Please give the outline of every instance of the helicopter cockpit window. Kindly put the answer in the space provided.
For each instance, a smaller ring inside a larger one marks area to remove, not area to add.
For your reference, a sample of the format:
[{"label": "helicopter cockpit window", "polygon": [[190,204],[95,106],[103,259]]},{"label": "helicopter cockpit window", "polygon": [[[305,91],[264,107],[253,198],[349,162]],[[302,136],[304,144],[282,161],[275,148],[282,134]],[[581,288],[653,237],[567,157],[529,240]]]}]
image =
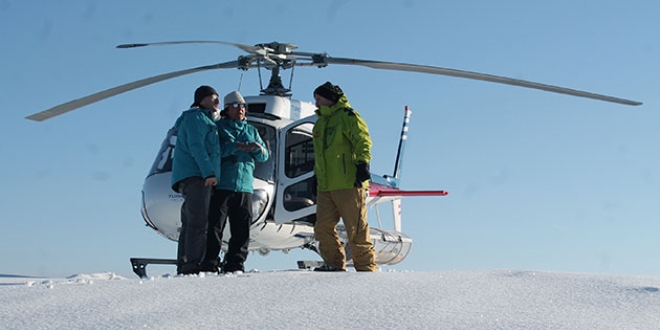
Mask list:
[{"label": "helicopter cockpit window", "polygon": [[287,177],[294,178],[314,170],[314,152],[311,132],[313,125],[309,123],[305,123],[287,132],[286,139],[286,144],[285,155],[286,159],[285,164],[285,173]]},{"label": "helicopter cockpit window", "polygon": [[[251,123],[256,127],[269,152],[269,159],[265,162],[261,163],[257,163],[254,172],[254,177],[270,182],[274,181],[274,167],[276,156],[272,147],[275,145],[275,138],[276,134],[274,128],[260,123]],[[162,144],[150,171],[149,172],[148,176],[172,171],[172,165],[173,153],[175,148],[177,136],[177,131],[173,128],[168,131],[168,132],[166,137]]]},{"label": "helicopter cockpit window", "polygon": [[177,130],[173,128],[168,131],[168,132],[166,137],[162,144],[150,171],[148,175],[149,176],[165,172],[172,172],[172,162],[173,152],[176,144],[177,134]]},{"label": "helicopter cockpit window", "polygon": [[[261,137],[264,142],[269,153],[269,159],[265,162],[257,163],[254,172],[254,177],[260,179],[270,182],[274,182],[275,170],[275,161],[277,158],[275,145],[276,147],[276,132],[274,128],[257,122],[251,122],[249,123],[256,127]],[[250,104],[251,110],[254,104]]]}]

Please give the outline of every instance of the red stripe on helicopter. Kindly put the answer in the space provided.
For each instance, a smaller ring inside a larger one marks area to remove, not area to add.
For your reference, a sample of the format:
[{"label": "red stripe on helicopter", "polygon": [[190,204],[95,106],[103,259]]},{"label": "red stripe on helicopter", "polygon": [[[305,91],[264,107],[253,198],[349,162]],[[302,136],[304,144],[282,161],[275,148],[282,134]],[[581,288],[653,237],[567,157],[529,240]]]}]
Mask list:
[{"label": "red stripe on helicopter", "polygon": [[399,196],[403,197],[426,196],[444,196],[448,195],[448,192],[443,190],[402,190],[373,183],[371,183],[370,188],[369,197],[388,197]]}]

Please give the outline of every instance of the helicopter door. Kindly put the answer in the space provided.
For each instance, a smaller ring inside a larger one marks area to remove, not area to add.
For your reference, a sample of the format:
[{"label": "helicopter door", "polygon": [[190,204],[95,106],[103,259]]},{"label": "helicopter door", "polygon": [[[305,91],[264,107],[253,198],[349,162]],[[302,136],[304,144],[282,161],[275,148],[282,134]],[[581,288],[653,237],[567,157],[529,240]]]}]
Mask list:
[{"label": "helicopter door", "polygon": [[316,212],[316,196],[312,193],[311,184],[314,167],[314,153],[312,137],[312,129],[317,116],[310,116],[295,122],[281,129],[279,133],[279,149],[277,183],[275,198],[276,207],[274,217],[277,224],[289,222],[301,222],[314,223]]}]

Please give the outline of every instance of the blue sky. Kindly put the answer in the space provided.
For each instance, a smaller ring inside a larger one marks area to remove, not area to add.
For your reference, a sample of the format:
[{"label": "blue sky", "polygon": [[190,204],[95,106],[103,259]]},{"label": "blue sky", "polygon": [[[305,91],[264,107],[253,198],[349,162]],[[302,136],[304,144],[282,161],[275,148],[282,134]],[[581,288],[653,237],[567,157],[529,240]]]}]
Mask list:
[{"label": "blue sky", "polygon": [[[25,116],[98,91],[157,74],[233,60],[243,53],[229,46],[201,45],[116,49],[116,45],[126,43],[189,40],[215,40],[251,44],[275,41],[297,44],[302,52],[327,52],[332,56],[421,64],[490,73],[637,100],[645,105],[634,107],[490,83],[441,76],[340,66],[296,69],[293,82],[294,98],[311,101],[313,88],[328,80],[342,86],[353,106],[367,119],[374,141],[372,171],[391,175],[404,105],[413,110],[402,176],[403,189],[446,189],[448,197],[403,200],[403,231],[415,240],[410,256],[393,269],[408,270],[486,269],[528,269],[627,274],[660,274],[660,73],[660,3],[656,1],[482,1],[267,1],[236,2],[200,1],[36,1],[0,0],[0,84],[4,118],[0,125],[0,170],[5,188],[0,203],[2,229],[0,233],[0,273],[51,276],[104,271],[130,275],[130,256],[172,258],[177,246],[144,226],[139,212],[141,186],[162,140],[179,113],[190,105],[194,88],[205,83],[225,92],[240,88],[248,96],[259,92],[257,71],[220,70],[185,76],[135,90],[41,123],[24,120]],[[251,253],[246,267],[262,269],[294,268],[297,260],[316,259],[309,251],[292,251],[288,256],[275,251],[266,257]]]}]

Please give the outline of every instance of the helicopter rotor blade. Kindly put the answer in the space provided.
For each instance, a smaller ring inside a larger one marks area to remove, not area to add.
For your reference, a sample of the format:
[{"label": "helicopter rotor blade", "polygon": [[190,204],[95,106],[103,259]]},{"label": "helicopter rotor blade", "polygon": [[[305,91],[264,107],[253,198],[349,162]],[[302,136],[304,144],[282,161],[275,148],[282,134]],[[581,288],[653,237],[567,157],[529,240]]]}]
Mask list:
[{"label": "helicopter rotor blade", "polygon": [[142,87],[173,78],[185,75],[203,71],[218,69],[237,68],[239,64],[237,60],[229,62],[205,66],[177,71],[163,74],[143,79],[115,87],[99,92],[59,105],[47,110],[36,113],[24,118],[36,121],[43,121],[65,113],[79,108],[105,99],[126,92]]},{"label": "helicopter rotor blade", "polygon": [[261,48],[249,45],[237,43],[218,41],[174,41],[170,42],[161,42],[143,43],[121,44],[115,47],[122,49],[143,47],[150,46],[180,45],[181,44],[217,44],[233,46],[238,48],[246,52],[254,54],[259,52]]},{"label": "helicopter rotor blade", "polygon": [[323,63],[328,64],[358,65],[372,68],[436,74],[478,80],[529,88],[569,95],[594,99],[627,105],[641,105],[641,102],[605,95],[578,90],[550,85],[538,83],[517,79],[500,76],[460,70],[439,67],[399,63],[343,58],[336,58],[327,56],[322,56]]}]

